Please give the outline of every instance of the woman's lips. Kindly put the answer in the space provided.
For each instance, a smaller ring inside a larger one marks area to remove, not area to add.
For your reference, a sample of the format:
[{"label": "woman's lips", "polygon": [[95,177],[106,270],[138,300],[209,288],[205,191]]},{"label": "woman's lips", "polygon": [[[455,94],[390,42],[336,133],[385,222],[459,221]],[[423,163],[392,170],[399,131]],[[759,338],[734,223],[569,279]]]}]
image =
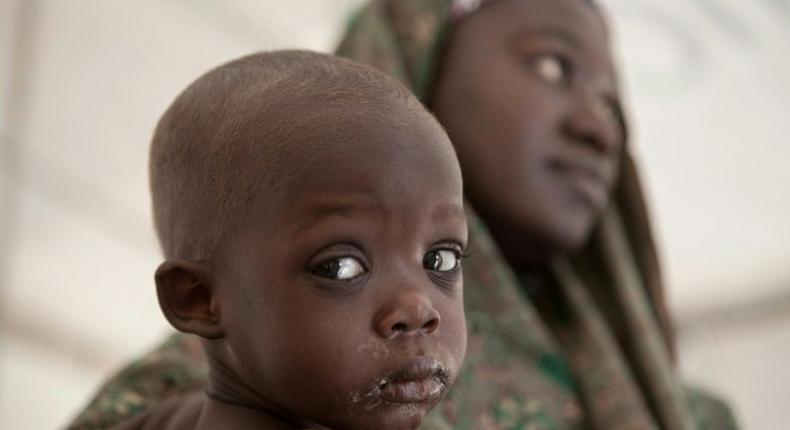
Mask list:
[{"label": "woman's lips", "polygon": [[447,388],[448,377],[447,372],[439,362],[429,356],[421,356],[410,361],[400,368],[391,373],[378,384],[379,398],[387,403],[428,403],[438,400]]},{"label": "woman's lips", "polygon": [[587,204],[599,208],[605,205],[608,196],[607,185],[601,170],[587,164],[569,162],[557,161],[551,164],[555,171],[560,174],[563,178]]}]

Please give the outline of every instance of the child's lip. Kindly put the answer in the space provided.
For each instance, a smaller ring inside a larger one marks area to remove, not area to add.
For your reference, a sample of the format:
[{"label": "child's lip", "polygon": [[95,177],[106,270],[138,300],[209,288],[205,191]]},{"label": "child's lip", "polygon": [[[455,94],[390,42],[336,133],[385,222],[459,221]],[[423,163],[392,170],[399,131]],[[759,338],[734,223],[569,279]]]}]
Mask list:
[{"label": "child's lip", "polygon": [[404,365],[392,372],[388,376],[381,380],[378,386],[380,400],[391,403],[427,403],[438,401],[447,389],[448,379],[448,372],[437,360],[428,356],[419,356],[409,361]]}]

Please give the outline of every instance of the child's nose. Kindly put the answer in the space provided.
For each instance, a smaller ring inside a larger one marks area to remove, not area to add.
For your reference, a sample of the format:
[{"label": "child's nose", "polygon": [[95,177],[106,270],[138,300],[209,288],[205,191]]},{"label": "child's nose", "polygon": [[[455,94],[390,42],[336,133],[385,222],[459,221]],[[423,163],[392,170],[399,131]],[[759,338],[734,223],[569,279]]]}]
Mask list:
[{"label": "child's nose", "polygon": [[386,339],[402,336],[420,334],[430,334],[438,328],[440,323],[440,314],[433,306],[428,296],[417,290],[409,290],[397,296],[374,317],[374,326],[377,333]]}]

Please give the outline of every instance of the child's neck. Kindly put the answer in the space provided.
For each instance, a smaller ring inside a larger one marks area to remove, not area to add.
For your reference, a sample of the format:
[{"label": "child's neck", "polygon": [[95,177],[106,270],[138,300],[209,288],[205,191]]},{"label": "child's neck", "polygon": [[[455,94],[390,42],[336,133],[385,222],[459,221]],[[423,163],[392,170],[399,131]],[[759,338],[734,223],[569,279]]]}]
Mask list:
[{"label": "child's neck", "polygon": [[293,430],[299,428],[292,424],[266,412],[245,406],[239,405],[216,399],[206,396],[204,402],[200,417],[195,428],[196,430],[225,429],[253,429],[280,430]]},{"label": "child's neck", "polygon": [[203,408],[196,429],[261,429],[284,430],[302,429],[306,426],[299,424],[290,419],[286,411],[281,411],[277,404],[270,399],[265,398],[239,376],[232,367],[226,364],[229,360],[227,352],[222,345],[205,342],[203,344],[209,366],[209,380]]}]

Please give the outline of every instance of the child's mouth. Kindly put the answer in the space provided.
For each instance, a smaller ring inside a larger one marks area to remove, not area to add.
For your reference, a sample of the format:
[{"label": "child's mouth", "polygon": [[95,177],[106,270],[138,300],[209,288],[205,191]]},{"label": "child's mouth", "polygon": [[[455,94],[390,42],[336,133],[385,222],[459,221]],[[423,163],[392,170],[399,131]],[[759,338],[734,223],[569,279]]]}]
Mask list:
[{"label": "child's mouth", "polygon": [[447,389],[448,381],[448,372],[438,361],[428,356],[420,356],[410,361],[381,380],[376,390],[379,398],[384,402],[393,403],[427,403],[438,401]]}]

